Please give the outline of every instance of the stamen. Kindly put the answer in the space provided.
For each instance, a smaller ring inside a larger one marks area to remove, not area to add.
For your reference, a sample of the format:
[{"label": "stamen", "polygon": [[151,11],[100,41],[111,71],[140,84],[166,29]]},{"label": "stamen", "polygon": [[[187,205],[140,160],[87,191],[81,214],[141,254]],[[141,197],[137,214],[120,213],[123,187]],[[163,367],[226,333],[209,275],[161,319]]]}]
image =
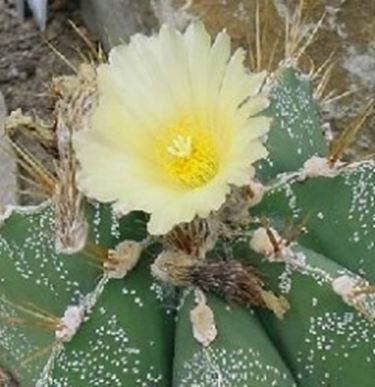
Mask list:
[{"label": "stamen", "polygon": [[185,186],[193,188],[201,186],[207,183],[216,175],[218,168],[217,145],[212,136],[209,130],[193,119],[183,119],[167,129],[165,137],[160,139],[160,143],[158,146],[158,151],[161,159],[161,163],[169,175]]},{"label": "stamen", "polygon": [[172,144],[173,145],[168,146],[167,151],[173,156],[179,157],[181,158],[188,157],[191,155],[192,151],[192,141],[191,136],[187,136],[185,137],[181,135],[177,135],[175,139],[173,139]]}]

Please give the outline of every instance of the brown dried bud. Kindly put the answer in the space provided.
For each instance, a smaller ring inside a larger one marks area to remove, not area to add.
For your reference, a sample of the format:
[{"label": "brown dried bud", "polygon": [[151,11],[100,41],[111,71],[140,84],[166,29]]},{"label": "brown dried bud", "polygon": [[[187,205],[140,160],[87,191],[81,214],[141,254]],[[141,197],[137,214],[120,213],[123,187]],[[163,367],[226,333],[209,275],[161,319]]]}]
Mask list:
[{"label": "brown dried bud", "polygon": [[232,303],[243,305],[254,305],[265,306],[261,293],[263,283],[258,274],[252,267],[244,265],[234,260],[211,263],[195,259],[186,255],[167,251],[160,254],[152,266],[151,269],[154,276],[162,281],[170,283],[176,286],[181,286],[194,285],[206,292],[213,292],[222,296]]},{"label": "brown dried bud", "polygon": [[169,283],[175,286],[186,286],[190,284],[190,272],[196,267],[200,267],[203,261],[193,258],[185,254],[180,252],[168,251],[164,251],[159,255],[155,261],[151,266],[151,272],[154,277],[164,282]]},{"label": "brown dried bud", "polygon": [[203,219],[195,218],[191,223],[183,223],[176,226],[168,233],[164,236],[162,240],[166,250],[178,251],[195,258],[204,259],[207,252],[211,250],[215,246],[218,236],[218,223],[212,218]]},{"label": "brown dried bud", "polygon": [[214,263],[208,263],[194,267],[189,274],[191,283],[206,292],[213,292],[222,296],[230,302],[240,305],[251,306],[266,306],[262,297],[262,293],[264,284],[256,270],[252,267],[244,265],[237,261],[231,260]]},{"label": "brown dried bud", "polygon": [[234,304],[246,306],[256,306],[268,308],[275,313],[280,319],[289,308],[289,304],[285,298],[276,296],[270,291],[265,289],[265,285],[260,275],[255,268],[237,261],[233,260],[217,262],[209,262],[197,259],[181,253],[166,251],[160,254],[151,267],[153,276],[158,279],[176,286],[187,286],[191,285],[196,287],[207,293],[211,292],[220,295],[228,301]]}]

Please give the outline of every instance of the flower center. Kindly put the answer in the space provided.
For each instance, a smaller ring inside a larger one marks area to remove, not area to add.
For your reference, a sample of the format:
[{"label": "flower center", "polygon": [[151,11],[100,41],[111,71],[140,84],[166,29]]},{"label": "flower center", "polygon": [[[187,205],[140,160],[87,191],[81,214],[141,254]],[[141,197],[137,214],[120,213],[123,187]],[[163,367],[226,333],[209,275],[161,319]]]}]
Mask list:
[{"label": "flower center", "polygon": [[185,137],[181,135],[177,135],[172,141],[172,143],[167,147],[167,151],[173,156],[182,158],[191,156],[192,151],[192,145],[191,136],[187,136]]},{"label": "flower center", "polygon": [[171,128],[162,142],[160,151],[162,163],[168,174],[187,187],[193,188],[201,186],[211,180],[216,174],[218,170],[218,163],[217,146],[210,132],[202,130],[197,126],[192,127],[191,122],[188,121]]}]

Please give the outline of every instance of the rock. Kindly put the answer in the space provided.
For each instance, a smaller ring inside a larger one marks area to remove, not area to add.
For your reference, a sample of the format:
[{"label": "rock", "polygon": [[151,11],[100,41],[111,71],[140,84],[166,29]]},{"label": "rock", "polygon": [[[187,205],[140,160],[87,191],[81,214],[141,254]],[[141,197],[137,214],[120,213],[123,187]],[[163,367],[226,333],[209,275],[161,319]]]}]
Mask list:
[{"label": "rock", "polygon": [[27,2],[33,14],[35,21],[42,32],[43,31],[44,31],[46,27],[47,19],[47,12],[48,0],[27,0]]},{"label": "rock", "polygon": [[[26,2],[32,13],[35,21],[41,31],[45,31],[47,22],[47,14],[48,0],[26,0]],[[18,15],[23,21],[25,17],[25,0],[17,0],[16,5]]]},{"label": "rock", "polygon": [[17,170],[16,159],[8,139],[5,135],[4,128],[5,119],[7,114],[4,99],[2,94],[0,91],[0,182],[1,180],[0,189],[0,207],[11,204],[17,204],[17,183],[16,172]]},{"label": "rock", "polygon": [[150,0],[108,0],[104,1],[100,0],[81,0],[81,11],[85,22],[89,28],[99,39],[106,50],[113,46],[127,41],[130,36],[138,32],[147,33],[157,26],[157,21],[151,6]]}]

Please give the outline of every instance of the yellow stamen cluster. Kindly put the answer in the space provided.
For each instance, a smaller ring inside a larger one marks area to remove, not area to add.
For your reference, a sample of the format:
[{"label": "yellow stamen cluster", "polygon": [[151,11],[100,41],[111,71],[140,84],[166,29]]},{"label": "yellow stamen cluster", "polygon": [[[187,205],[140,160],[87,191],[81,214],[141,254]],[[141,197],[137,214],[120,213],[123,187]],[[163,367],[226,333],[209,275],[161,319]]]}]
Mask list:
[{"label": "yellow stamen cluster", "polygon": [[158,147],[161,163],[169,175],[180,182],[185,187],[195,188],[203,185],[210,181],[217,173],[219,165],[217,151],[217,145],[214,140],[212,134],[198,123],[190,119],[183,119],[168,129]]}]

